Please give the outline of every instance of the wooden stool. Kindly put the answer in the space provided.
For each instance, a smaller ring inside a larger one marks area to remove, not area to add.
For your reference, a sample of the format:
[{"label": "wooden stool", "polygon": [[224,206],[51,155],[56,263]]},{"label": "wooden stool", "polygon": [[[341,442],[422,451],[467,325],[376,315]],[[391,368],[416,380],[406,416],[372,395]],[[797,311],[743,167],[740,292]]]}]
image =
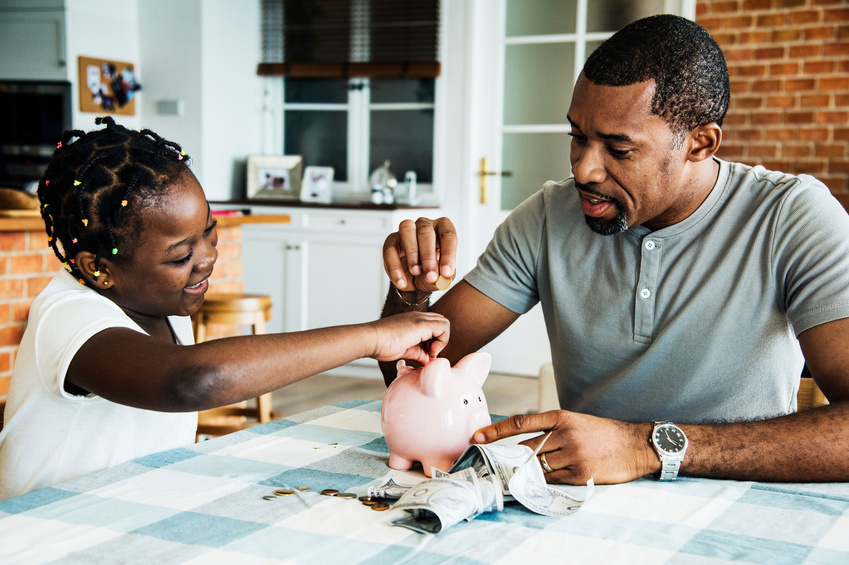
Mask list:
[{"label": "wooden stool", "polygon": [[[265,333],[266,323],[271,317],[272,300],[270,296],[253,294],[221,294],[207,294],[201,308],[193,318],[196,342],[200,343],[208,339],[210,324],[235,325],[241,327],[247,325],[251,326],[253,336]],[[219,436],[273,420],[279,416],[272,411],[272,393],[266,393],[255,399],[255,406],[250,406],[245,402],[199,412],[197,435]]]}]

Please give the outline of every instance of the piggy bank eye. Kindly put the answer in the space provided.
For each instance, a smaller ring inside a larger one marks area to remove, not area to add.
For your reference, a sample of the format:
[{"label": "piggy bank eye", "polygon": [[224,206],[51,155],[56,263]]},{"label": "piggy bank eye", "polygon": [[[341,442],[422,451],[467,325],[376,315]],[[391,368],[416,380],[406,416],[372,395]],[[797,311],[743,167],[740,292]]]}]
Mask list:
[{"label": "piggy bank eye", "polygon": [[465,398],[463,400],[463,404],[466,405],[470,404],[469,403],[469,400]]},{"label": "piggy bank eye", "polygon": [[478,399],[479,402],[482,402],[482,397],[479,396]]}]

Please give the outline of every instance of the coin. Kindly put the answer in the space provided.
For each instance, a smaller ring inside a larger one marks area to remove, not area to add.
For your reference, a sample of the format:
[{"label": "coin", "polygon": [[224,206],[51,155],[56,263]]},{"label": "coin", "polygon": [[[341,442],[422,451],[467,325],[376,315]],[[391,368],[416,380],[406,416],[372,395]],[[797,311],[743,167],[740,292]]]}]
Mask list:
[{"label": "coin", "polygon": [[382,502],[376,502],[370,506],[372,510],[379,511],[383,511],[387,510],[391,507],[388,503]]},{"label": "coin", "polygon": [[336,495],[338,498],[351,499],[357,498],[357,495],[353,493],[348,492],[344,492]]},{"label": "coin", "polygon": [[310,491],[311,489],[311,487],[303,485],[297,487],[297,490],[303,492]]},{"label": "coin", "polygon": [[361,496],[360,498],[359,496],[359,501],[364,505],[370,506],[380,502],[377,498],[368,496]]},{"label": "coin", "polygon": [[282,488],[274,491],[274,494],[278,496],[289,496],[294,494],[294,490],[293,490],[289,488]]},{"label": "coin", "polygon": [[265,500],[276,500],[277,498],[276,496],[272,495],[266,495],[262,497]]},{"label": "coin", "polygon": [[325,489],[321,491],[322,496],[323,495],[330,496],[335,496],[339,494],[339,491],[335,489]]}]

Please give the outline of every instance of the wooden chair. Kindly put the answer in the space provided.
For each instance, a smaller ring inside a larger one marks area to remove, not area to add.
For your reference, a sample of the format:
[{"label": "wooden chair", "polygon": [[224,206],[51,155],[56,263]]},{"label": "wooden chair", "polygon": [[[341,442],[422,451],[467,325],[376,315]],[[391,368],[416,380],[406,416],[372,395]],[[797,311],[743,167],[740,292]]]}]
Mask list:
[{"label": "wooden chair", "polygon": [[1,432],[4,426],[4,416],[6,404],[6,400],[0,400],[0,430]]},{"label": "wooden chair", "polygon": [[800,411],[828,404],[828,401],[820,389],[815,383],[813,378],[803,376],[800,380],[800,387],[797,396],[797,410]]},{"label": "wooden chair", "polygon": [[[272,303],[270,296],[253,294],[234,294],[207,294],[203,305],[193,318],[196,342],[200,343],[209,339],[211,325],[225,325],[240,330],[245,326],[251,326],[252,335],[264,334],[266,330],[266,322],[270,319]],[[279,417],[272,409],[272,393],[266,393],[250,402],[245,402],[199,412],[197,436],[219,436],[273,420]],[[229,335],[239,335],[239,330]]]}]

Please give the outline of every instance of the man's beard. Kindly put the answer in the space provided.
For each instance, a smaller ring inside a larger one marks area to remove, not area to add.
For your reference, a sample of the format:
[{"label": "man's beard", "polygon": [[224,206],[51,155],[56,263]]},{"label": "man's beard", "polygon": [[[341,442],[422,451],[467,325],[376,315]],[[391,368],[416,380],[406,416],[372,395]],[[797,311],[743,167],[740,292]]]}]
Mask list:
[{"label": "man's beard", "polygon": [[610,220],[604,220],[600,218],[596,218],[585,216],[586,223],[591,230],[601,235],[615,235],[624,232],[629,228],[625,214],[616,202],[616,216]]},{"label": "man's beard", "polygon": [[600,218],[596,218],[584,215],[586,223],[591,230],[601,235],[615,235],[623,232],[628,229],[628,223],[623,208],[618,200],[604,196],[604,195],[597,193],[588,186],[575,182],[576,187],[588,194],[593,194],[599,198],[609,201],[616,207],[616,216],[611,220],[604,220]]}]

